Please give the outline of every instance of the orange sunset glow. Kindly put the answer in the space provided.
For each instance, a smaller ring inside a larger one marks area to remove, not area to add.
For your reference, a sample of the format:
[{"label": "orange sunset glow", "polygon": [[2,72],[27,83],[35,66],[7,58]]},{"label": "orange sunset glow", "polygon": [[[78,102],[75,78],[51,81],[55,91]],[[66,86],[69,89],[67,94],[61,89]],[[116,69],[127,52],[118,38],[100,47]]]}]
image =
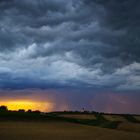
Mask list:
[{"label": "orange sunset glow", "polygon": [[39,110],[43,112],[47,112],[52,111],[53,107],[53,103],[49,102],[33,101],[16,100],[18,101],[8,101],[0,102],[0,105],[4,105],[8,107],[9,110],[15,110],[24,109],[26,111],[30,109],[34,111],[35,110]]}]

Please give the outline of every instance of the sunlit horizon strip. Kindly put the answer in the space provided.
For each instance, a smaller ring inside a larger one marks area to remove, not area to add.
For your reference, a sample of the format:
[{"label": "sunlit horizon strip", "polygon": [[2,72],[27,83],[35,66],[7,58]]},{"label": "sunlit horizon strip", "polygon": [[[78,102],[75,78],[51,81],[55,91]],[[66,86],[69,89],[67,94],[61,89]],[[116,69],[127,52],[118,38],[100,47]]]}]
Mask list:
[{"label": "sunlit horizon strip", "polygon": [[45,101],[47,102],[35,101],[29,101],[19,100],[15,101],[9,100],[11,101],[3,101],[1,102],[0,100],[0,105],[2,105],[7,106],[8,110],[17,111],[20,109],[24,109],[26,111],[30,109],[34,111],[37,110],[44,112],[48,112],[53,110],[53,108],[54,104],[51,102],[49,102]]}]

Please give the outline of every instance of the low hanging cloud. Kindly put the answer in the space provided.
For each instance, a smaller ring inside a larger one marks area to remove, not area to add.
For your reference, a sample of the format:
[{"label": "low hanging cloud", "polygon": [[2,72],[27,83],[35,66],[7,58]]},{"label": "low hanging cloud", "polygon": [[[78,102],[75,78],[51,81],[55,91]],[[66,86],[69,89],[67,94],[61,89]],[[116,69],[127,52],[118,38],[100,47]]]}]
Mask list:
[{"label": "low hanging cloud", "polygon": [[140,2],[139,0],[106,0],[108,1],[100,0],[76,0],[78,1],[70,0],[26,0],[22,1],[14,0],[1,0],[0,3],[0,89],[7,89],[46,88],[83,87],[95,88],[103,90],[126,91],[134,91],[138,92],[140,89],[140,59],[139,55],[140,51],[140,43],[139,39],[140,33],[140,12],[139,8]]}]

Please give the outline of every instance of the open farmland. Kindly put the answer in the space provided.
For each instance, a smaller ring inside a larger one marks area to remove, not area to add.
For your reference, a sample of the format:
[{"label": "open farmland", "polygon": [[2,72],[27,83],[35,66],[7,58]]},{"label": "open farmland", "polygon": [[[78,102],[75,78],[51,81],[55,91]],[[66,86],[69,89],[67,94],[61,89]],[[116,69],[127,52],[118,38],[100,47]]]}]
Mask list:
[{"label": "open farmland", "polygon": [[139,132],[140,134],[140,123],[133,123],[127,122],[123,122],[119,124],[117,128],[117,129],[122,130],[129,131],[133,132],[131,131],[135,132]]},{"label": "open farmland", "polygon": [[140,116],[133,116],[136,120],[140,122]]},{"label": "open farmland", "polygon": [[63,122],[53,121],[55,122],[44,122],[46,123],[40,122],[18,122],[10,121],[8,122],[0,122],[0,139],[3,140],[75,140],[73,139],[80,140],[86,140],[84,139],[91,140],[103,140],[107,139],[114,140],[122,140],[126,139],[133,140],[139,140],[140,138],[140,133],[129,132],[125,131],[121,131],[103,128],[78,124]]},{"label": "open farmland", "polygon": [[95,115],[87,114],[81,114],[83,115],[79,114],[64,114],[66,115],[61,115],[61,117],[69,118],[76,119],[82,119],[85,120],[83,119],[87,120],[85,119],[90,120],[96,120],[96,116]]},{"label": "open farmland", "polygon": [[127,121],[123,116],[117,115],[103,115],[104,118],[109,121],[115,121],[126,122]]},{"label": "open farmland", "polygon": [[72,112],[54,112],[50,113],[28,112],[14,112],[9,111],[5,112],[1,112],[0,115],[0,140],[55,140],[74,140],[86,140],[84,139],[91,140],[105,140],[103,139],[120,140],[126,139],[133,140],[139,140],[140,138],[140,124],[138,121],[134,121],[132,115],[128,115],[104,114],[100,113]]}]

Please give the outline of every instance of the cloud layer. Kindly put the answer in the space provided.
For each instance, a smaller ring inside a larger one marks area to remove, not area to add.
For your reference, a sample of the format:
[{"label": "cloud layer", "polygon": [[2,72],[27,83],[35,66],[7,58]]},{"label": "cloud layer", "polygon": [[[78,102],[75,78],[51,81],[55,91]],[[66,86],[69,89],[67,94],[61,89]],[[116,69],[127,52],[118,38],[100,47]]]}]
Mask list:
[{"label": "cloud layer", "polygon": [[83,87],[87,88],[87,87],[104,90],[125,91],[133,91],[140,92],[140,59],[139,55],[140,51],[140,42],[139,38],[140,34],[140,12],[139,8],[140,2],[139,0],[91,0],[26,0],[22,1],[14,0],[1,0],[0,3],[0,89],[10,89],[43,88],[51,88],[72,87],[76,88]]}]

